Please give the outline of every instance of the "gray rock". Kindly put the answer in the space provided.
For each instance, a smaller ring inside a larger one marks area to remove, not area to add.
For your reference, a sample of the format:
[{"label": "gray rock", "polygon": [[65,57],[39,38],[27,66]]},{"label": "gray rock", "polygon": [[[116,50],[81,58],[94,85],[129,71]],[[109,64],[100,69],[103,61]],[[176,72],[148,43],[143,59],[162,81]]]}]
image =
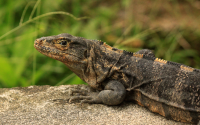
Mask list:
[{"label": "gray rock", "polygon": [[97,125],[106,124],[119,125],[123,124],[142,125],[151,125],[149,124],[156,125],[154,124],[163,125],[181,125],[184,123],[177,122],[170,120],[168,120],[163,117],[153,113],[142,107],[137,105],[138,104],[124,102],[124,103],[118,106],[108,106],[100,104],[87,104],[71,103],[73,104],[68,103],[70,96],[69,94],[71,89],[75,88],[76,89],[81,89],[85,91],[94,91],[85,85],[62,85],[60,86],[37,86],[10,88],[6,88],[0,89],[0,124],[4,125],[7,124],[11,125],[16,124],[35,124],[39,125],[50,124],[58,125],[63,124],[71,124],[69,125],[78,124],[88,124],[86,125],[93,124],[99,124]]}]

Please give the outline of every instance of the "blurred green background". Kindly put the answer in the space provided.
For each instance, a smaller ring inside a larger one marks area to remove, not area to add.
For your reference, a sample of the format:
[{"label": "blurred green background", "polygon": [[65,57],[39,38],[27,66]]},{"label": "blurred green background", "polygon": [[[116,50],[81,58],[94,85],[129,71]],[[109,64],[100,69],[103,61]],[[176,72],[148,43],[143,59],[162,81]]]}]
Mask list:
[{"label": "blurred green background", "polygon": [[[48,85],[75,84],[80,84],[84,83],[76,76],[62,63],[45,56],[36,51],[33,45],[35,39],[44,36],[57,35],[61,33],[69,33],[76,36],[80,36],[89,39],[98,39],[104,41],[108,44],[117,48],[135,52],[141,49],[147,48],[153,50],[156,56],[157,57],[191,66],[195,68],[200,68],[200,1],[196,0],[127,0],[74,0],[18,0],[16,1],[6,0],[0,2],[0,76],[0,87],[9,87],[37,85]],[[69,17],[68,13],[74,15]],[[80,17],[87,17],[86,19]]]}]

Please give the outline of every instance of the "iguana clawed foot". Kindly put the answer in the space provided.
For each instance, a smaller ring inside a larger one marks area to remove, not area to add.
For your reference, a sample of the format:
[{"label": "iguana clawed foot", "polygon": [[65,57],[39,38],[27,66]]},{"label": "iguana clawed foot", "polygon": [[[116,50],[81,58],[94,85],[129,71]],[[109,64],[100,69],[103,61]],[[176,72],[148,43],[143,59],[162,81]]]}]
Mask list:
[{"label": "iguana clawed foot", "polygon": [[69,103],[73,103],[74,101],[78,101],[82,104],[83,103],[102,103],[98,97],[99,92],[89,92],[81,90],[71,90],[70,93],[71,97],[72,96],[69,100]]},{"label": "iguana clawed foot", "polygon": [[121,103],[124,99],[126,94],[126,91],[124,87],[121,83],[116,80],[112,80],[108,82],[102,91],[98,92],[88,92],[81,90],[77,90],[71,91],[70,95],[72,95],[72,96],[69,100],[70,103],[74,101],[78,100],[82,103],[98,103],[98,104],[102,103],[108,105],[117,105]]}]

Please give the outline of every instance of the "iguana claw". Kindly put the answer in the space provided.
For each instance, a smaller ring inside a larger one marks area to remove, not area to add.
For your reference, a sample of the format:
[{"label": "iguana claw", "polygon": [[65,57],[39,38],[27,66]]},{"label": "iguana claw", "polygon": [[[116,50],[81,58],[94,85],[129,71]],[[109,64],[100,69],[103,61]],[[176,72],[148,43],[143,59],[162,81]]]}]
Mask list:
[{"label": "iguana claw", "polygon": [[81,102],[81,104],[84,103],[98,103],[100,102],[96,100],[99,100],[97,99],[99,92],[89,92],[81,90],[71,90],[69,94],[71,95],[69,96],[73,96],[69,99],[69,103],[74,103],[72,102],[77,101]]}]

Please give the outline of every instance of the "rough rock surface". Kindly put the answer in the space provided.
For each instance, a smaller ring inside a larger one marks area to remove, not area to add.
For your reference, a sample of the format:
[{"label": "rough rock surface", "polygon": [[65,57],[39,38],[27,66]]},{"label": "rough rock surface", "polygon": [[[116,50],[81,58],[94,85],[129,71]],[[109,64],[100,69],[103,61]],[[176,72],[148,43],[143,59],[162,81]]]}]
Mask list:
[{"label": "rough rock surface", "polygon": [[64,124],[71,124],[69,125],[78,124],[117,124],[122,124],[151,125],[149,124],[157,125],[155,124],[162,125],[181,125],[185,123],[176,122],[171,120],[168,120],[163,117],[156,114],[152,113],[143,107],[142,107],[130,102],[125,102],[118,106],[108,106],[100,104],[79,104],[78,102],[70,104],[68,102],[70,95],[70,89],[74,88],[77,89],[81,89],[87,91],[93,91],[88,86],[84,85],[63,85],[61,86],[36,86],[12,88],[6,88],[0,89],[0,124],[4,125],[7,124],[11,125],[14,124],[35,124],[39,125],[42,124],[53,124],[57,125]]}]

